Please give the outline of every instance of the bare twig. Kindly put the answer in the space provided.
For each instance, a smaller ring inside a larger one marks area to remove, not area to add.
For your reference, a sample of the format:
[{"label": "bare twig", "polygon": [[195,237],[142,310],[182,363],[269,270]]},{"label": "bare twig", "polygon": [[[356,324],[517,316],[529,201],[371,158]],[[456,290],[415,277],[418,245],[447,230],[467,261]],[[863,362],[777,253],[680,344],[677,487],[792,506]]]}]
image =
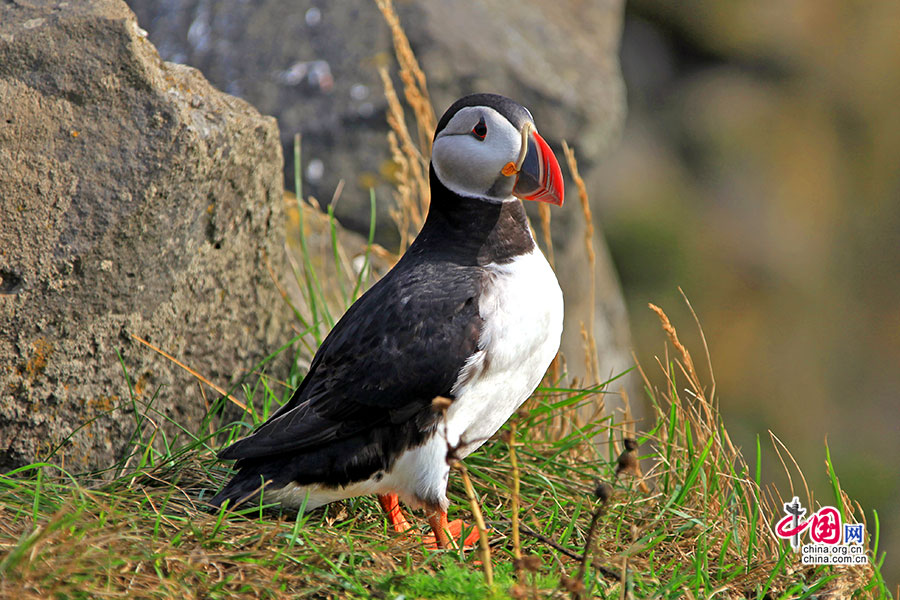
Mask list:
[{"label": "bare twig", "polygon": [[510,423],[509,437],[508,441],[513,484],[512,491],[511,511],[513,554],[515,559],[517,579],[521,581],[524,575],[520,562],[522,556],[519,527],[519,509],[520,481],[515,436],[516,438],[516,426],[515,421]]},{"label": "bare twig", "polygon": [[486,581],[488,587],[493,587],[493,573],[490,548],[487,534],[487,530],[477,498],[465,465],[460,461],[456,461],[455,467],[460,470],[467,496],[469,500],[476,526],[479,532],[479,548]]},{"label": "bare twig", "polygon": [[443,437],[447,446],[446,461],[451,467],[460,471],[477,529],[479,533],[479,546],[486,582],[489,587],[493,585],[493,573],[490,550],[485,522],[473,487],[465,465],[456,455],[457,449],[466,443],[462,439],[455,445],[451,444],[447,434],[447,410],[452,404],[452,399],[445,397],[439,396],[432,399],[432,409],[442,414],[444,427]]},{"label": "bare twig", "polygon": [[[580,562],[583,558],[583,554],[579,554],[570,550],[559,544],[550,538],[539,533],[531,529],[526,525],[520,523],[521,532],[526,535],[530,536],[544,543],[572,559]],[[617,580],[620,578],[620,573],[615,569],[602,565],[597,565],[594,567],[606,577]]]},{"label": "bare twig", "polygon": [[233,397],[224,390],[210,381],[200,374],[164,351],[145,340],[132,333],[131,337],[137,341],[145,345],[171,361],[219,393],[244,411],[249,411],[246,405]]}]

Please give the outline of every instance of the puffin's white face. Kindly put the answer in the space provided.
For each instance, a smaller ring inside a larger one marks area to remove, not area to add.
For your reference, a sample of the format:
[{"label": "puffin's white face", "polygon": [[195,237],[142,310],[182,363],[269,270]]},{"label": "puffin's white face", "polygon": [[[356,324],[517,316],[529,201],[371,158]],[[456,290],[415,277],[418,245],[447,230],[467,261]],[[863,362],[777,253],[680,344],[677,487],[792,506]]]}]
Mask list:
[{"label": "puffin's white face", "polygon": [[432,163],[439,179],[450,190],[462,196],[485,198],[497,202],[514,199],[512,193],[516,180],[515,173],[503,174],[504,167],[510,163],[521,165],[523,138],[523,133],[516,129],[511,122],[491,107],[471,106],[460,109],[450,120],[434,141],[432,153]]}]

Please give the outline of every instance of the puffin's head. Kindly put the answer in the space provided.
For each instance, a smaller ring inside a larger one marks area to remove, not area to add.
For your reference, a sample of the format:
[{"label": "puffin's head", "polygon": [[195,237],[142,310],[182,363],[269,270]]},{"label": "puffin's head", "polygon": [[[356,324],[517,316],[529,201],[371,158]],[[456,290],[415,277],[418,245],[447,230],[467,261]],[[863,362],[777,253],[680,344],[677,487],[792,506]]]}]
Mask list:
[{"label": "puffin's head", "polygon": [[459,99],[444,114],[437,125],[432,152],[432,164],[438,178],[448,189],[462,196],[475,197],[495,202],[510,200],[516,197],[527,200],[536,200],[562,205],[564,196],[564,186],[559,164],[545,140],[537,133],[532,116],[526,108],[503,96],[492,94],[474,94]]}]

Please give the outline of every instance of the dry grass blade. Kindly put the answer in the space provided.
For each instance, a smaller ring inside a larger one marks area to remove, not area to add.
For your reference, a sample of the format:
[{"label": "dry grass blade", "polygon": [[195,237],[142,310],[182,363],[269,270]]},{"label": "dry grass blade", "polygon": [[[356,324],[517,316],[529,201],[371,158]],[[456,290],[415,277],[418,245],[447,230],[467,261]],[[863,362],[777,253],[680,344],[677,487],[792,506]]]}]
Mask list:
[{"label": "dry grass blade", "polygon": [[783,467],[789,482],[791,496],[795,495],[793,481],[788,467],[782,455],[782,451],[786,454],[790,460],[792,465],[799,475],[804,489],[807,506],[813,506],[813,499],[805,477],[796,460],[793,455],[781,440],[770,430],[769,433],[773,447]]},{"label": "dry grass blade", "polygon": [[514,419],[510,424],[508,439],[512,483],[511,512],[512,534],[513,554],[515,561],[517,579],[521,581],[525,575],[520,563],[522,557],[520,535],[519,519],[520,489],[520,478],[516,448],[516,424]]},{"label": "dry grass blade", "polygon": [[418,126],[419,146],[426,155],[430,154],[431,134],[434,130],[437,122],[427,89],[426,76],[420,67],[397,15],[394,9],[392,0],[376,0],[376,4],[383,15],[391,31],[395,52],[400,68],[400,77],[404,84],[404,89],[406,100],[413,109]]},{"label": "dry grass blade", "polygon": [[245,404],[234,398],[226,391],[208,380],[202,375],[164,351],[145,340],[134,334],[130,334],[132,338],[148,347],[189,373],[200,381],[207,385],[236,405],[247,413],[248,409]]},{"label": "dry grass blade", "polygon": [[493,586],[493,567],[491,557],[491,552],[488,539],[487,529],[479,503],[466,467],[462,462],[457,461],[454,466],[460,471],[464,486],[470,505],[475,523],[479,533],[479,553],[480,553],[486,582],[488,587]]},{"label": "dry grass blade", "polygon": [[407,248],[411,238],[422,226],[430,201],[430,188],[428,174],[428,162],[431,151],[432,138],[437,121],[427,89],[426,78],[417,61],[395,11],[391,0],[375,0],[391,31],[395,53],[399,66],[399,75],[404,87],[404,97],[413,114],[416,128],[415,139],[407,126],[403,108],[386,68],[379,69],[384,86],[388,109],[387,120],[392,132],[387,135],[392,157],[397,167],[396,178],[396,205],[390,212],[400,231],[401,239],[400,252]]},{"label": "dry grass blade", "polygon": [[663,329],[674,347],[681,357],[681,365],[686,371],[686,375],[695,395],[698,399],[704,410],[708,426],[714,426],[715,419],[713,417],[710,405],[706,398],[703,388],[698,376],[690,353],[685,346],[681,343],[675,330],[665,312],[659,307],[649,302],[648,307],[658,315]]},{"label": "dry grass blade", "polygon": [[663,329],[672,344],[681,356],[683,363],[686,367],[688,376],[692,384],[694,384],[695,390],[702,389],[694,367],[690,353],[678,338],[677,332],[664,311],[659,307],[649,302],[648,307],[658,315]]},{"label": "dry grass blade", "polygon": [[387,135],[393,161],[397,165],[395,198],[397,206],[390,212],[399,229],[402,238],[400,252],[408,246],[411,236],[421,228],[430,200],[430,186],[428,180],[428,154],[422,152],[421,146],[417,147],[406,124],[403,108],[397,95],[387,69],[382,67],[379,71],[384,87],[384,91],[388,104],[387,121],[392,131]]},{"label": "dry grass blade", "polygon": [[574,152],[563,140],[563,149],[569,169],[576,184],[579,194],[585,226],[584,244],[587,255],[590,272],[589,277],[589,316],[587,340],[587,355],[586,360],[589,366],[589,372],[593,378],[593,383],[600,383],[600,374],[599,359],[596,341],[594,334],[595,324],[596,298],[596,256],[593,244],[594,232],[593,218],[586,186],[579,172]]},{"label": "dry grass blade", "polygon": [[700,336],[707,362],[708,373],[710,378],[710,391],[708,395],[710,403],[715,403],[715,393],[716,387],[715,374],[712,366],[712,362],[707,341],[698,317],[684,290],[680,287],[678,289],[685,303],[690,311],[698,330]]}]

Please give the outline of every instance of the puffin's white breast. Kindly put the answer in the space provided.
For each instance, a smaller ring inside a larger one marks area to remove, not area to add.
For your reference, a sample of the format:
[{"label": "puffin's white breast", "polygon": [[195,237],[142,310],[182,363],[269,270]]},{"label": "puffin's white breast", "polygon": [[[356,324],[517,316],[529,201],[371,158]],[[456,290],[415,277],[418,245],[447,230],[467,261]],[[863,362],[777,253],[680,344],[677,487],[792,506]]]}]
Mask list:
[{"label": "puffin's white breast", "polygon": [[465,457],[495,433],[536,388],[559,348],[563,322],[563,296],[554,272],[536,246],[531,253],[523,255],[505,265],[488,265],[489,279],[478,306],[484,323],[479,342],[479,351],[468,360],[453,391],[456,399],[448,411],[448,436],[452,442],[464,442],[458,454]]}]

